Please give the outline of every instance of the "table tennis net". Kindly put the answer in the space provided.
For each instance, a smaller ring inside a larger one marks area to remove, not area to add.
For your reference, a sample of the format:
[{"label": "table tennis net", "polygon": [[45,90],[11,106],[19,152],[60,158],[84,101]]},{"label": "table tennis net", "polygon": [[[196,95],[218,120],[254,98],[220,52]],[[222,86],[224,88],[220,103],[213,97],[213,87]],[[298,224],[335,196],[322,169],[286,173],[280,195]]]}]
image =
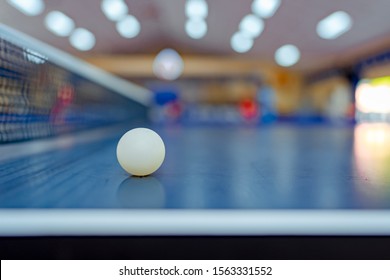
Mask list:
[{"label": "table tennis net", "polygon": [[106,125],[128,120],[134,117],[141,108],[132,101],[95,82],[53,62],[43,53],[36,49],[25,47],[3,37],[0,31],[0,143],[4,143],[60,135],[64,133]]}]

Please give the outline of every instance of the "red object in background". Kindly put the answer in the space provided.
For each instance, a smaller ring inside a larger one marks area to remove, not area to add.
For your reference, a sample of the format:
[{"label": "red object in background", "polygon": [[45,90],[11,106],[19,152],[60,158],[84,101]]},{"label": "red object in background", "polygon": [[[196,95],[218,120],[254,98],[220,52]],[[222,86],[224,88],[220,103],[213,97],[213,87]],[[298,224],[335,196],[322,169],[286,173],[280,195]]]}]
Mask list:
[{"label": "red object in background", "polygon": [[251,120],[257,118],[259,115],[259,107],[257,103],[255,101],[247,99],[248,100],[244,100],[239,103],[239,111],[242,117],[248,120]]},{"label": "red object in background", "polygon": [[51,111],[51,116],[52,122],[57,123],[63,123],[64,121],[64,115],[68,106],[72,104],[74,98],[75,92],[74,87],[71,85],[65,84],[58,89],[57,95],[57,99]]},{"label": "red object in background", "polygon": [[350,104],[348,108],[346,116],[348,117],[346,118],[353,119],[355,118],[355,106],[354,104]]},{"label": "red object in background", "polygon": [[181,116],[182,110],[182,106],[179,101],[175,100],[175,101],[170,102],[166,104],[166,109],[167,117],[171,120],[177,120]]},{"label": "red object in background", "polygon": [[72,85],[64,85],[58,90],[57,97],[57,102],[63,104],[61,105],[66,105],[72,103],[74,96],[74,89]]}]

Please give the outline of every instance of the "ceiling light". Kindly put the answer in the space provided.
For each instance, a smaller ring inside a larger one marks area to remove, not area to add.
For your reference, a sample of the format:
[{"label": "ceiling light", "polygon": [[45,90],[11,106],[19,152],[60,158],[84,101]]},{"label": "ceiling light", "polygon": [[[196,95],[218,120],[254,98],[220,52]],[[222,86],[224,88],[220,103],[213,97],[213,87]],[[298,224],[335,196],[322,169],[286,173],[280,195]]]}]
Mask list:
[{"label": "ceiling light", "polygon": [[299,50],[296,46],[289,44],[283,46],[276,50],[275,55],[275,59],[276,61],[280,66],[287,67],[291,66],[297,63],[300,58],[300,52]]},{"label": "ceiling light", "polygon": [[317,25],[317,33],[321,38],[326,39],[334,39],[340,36],[351,28],[352,24],[352,20],[350,16],[346,12],[340,11],[336,11],[338,12],[333,13],[320,21]]},{"label": "ceiling light", "polygon": [[89,31],[83,28],[78,28],[73,31],[73,32],[69,38],[71,45],[75,48],[82,51],[87,51],[93,48],[96,42],[95,36]]},{"label": "ceiling light", "polygon": [[186,23],[185,28],[187,35],[194,39],[199,39],[205,36],[207,32],[207,26],[206,22],[202,19],[198,18],[190,18]]},{"label": "ceiling light", "polygon": [[103,12],[107,18],[113,21],[117,21],[123,18],[128,12],[128,8],[126,4],[123,0],[103,0],[101,3],[101,8]]},{"label": "ceiling light", "polygon": [[171,49],[165,49],[158,53],[153,63],[153,70],[156,76],[159,78],[167,80],[174,80],[178,78],[182,74],[184,67],[184,63],[181,57],[175,50]]},{"label": "ceiling light", "polygon": [[69,36],[73,30],[75,26],[74,21],[69,17],[61,12],[57,11],[53,11],[49,13],[48,13],[46,17],[45,18],[45,24],[46,28],[55,34],[59,36]]},{"label": "ceiling light", "polygon": [[135,17],[131,15],[127,15],[126,17],[121,20],[117,22],[116,27],[117,30],[120,35],[126,38],[133,38],[137,36],[140,32],[141,28],[139,21]]},{"label": "ceiling light", "polygon": [[263,18],[267,18],[272,17],[281,4],[281,0],[254,0],[251,7],[253,12],[254,13],[259,16]]},{"label": "ceiling light", "polygon": [[242,53],[249,51],[253,46],[253,39],[250,37],[245,33],[241,32],[237,32],[232,36],[231,41],[231,46],[235,52]]},{"label": "ceiling light", "polygon": [[204,0],[187,0],[185,10],[186,16],[189,18],[199,18],[203,19],[207,17],[208,13],[208,6],[206,1]]},{"label": "ceiling light", "polygon": [[251,38],[257,37],[260,35],[264,28],[264,24],[263,20],[256,16],[252,14],[249,14],[244,17],[241,21],[239,27],[241,32],[248,34],[248,36],[253,37]]},{"label": "ceiling light", "polygon": [[8,3],[18,10],[26,15],[30,16],[34,16],[38,15],[42,13],[45,7],[44,1],[40,0],[7,0]]}]

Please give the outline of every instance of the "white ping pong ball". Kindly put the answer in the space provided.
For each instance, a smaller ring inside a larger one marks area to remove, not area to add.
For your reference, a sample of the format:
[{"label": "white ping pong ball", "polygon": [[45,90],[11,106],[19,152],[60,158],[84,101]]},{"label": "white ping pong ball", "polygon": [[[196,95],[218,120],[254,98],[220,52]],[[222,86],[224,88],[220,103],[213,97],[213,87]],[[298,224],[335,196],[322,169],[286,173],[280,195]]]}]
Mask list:
[{"label": "white ping pong ball", "polygon": [[136,176],[146,176],[151,174],[159,168],[163,162],[165,157],[165,146],[163,141],[159,135],[151,129],[143,128],[135,128],[125,133],[118,142],[116,151],[118,162],[125,171]]}]

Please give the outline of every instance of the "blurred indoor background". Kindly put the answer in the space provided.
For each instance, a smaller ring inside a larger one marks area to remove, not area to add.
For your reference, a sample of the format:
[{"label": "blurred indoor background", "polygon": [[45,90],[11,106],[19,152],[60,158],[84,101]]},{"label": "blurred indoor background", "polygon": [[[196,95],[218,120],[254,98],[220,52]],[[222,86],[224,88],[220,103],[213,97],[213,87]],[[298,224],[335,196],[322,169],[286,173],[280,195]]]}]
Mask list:
[{"label": "blurred indoor background", "polygon": [[0,22],[83,59],[114,74],[150,89],[155,95],[150,117],[155,123],[200,123],[237,124],[246,123],[263,124],[277,121],[324,122],[347,124],[357,121],[390,121],[390,22],[388,16],[390,2],[386,0],[362,1],[347,1],[299,0],[295,1],[261,0],[228,1],[222,0],[125,0],[46,1],[42,0],[2,0],[0,4]]}]

